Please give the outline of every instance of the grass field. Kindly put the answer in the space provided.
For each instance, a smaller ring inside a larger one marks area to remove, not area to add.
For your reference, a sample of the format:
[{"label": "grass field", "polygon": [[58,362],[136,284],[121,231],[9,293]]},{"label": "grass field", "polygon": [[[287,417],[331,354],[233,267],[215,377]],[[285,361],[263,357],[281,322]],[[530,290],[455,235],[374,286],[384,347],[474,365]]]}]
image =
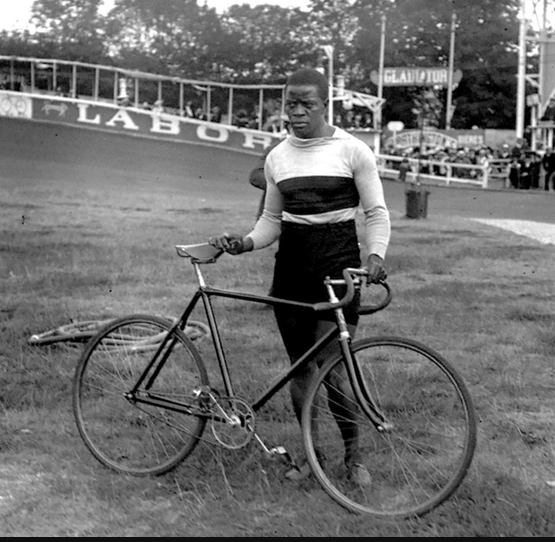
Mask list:
[{"label": "grass field", "polygon": [[[387,185],[394,230],[387,261],[395,300],[384,312],[366,318],[359,335],[383,333],[413,337],[441,352],[457,367],[471,389],[480,422],[478,448],[470,473],[457,493],[442,506],[421,519],[387,522],[351,515],[328,498],[313,479],[299,484],[284,481],[282,464],[269,461],[254,444],[235,453],[202,443],[188,461],[167,475],[155,478],[132,478],[108,472],[92,457],[78,437],[71,409],[71,381],[80,350],[65,346],[37,347],[26,344],[32,334],[74,321],[106,318],[139,312],[175,317],[194,287],[190,266],[175,254],[174,244],[199,242],[224,230],[246,231],[252,224],[259,194],[242,180],[225,184],[226,178],[239,179],[243,165],[237,159],[208,181],[201,181],[202,164],[177,169],[155,177],[141,166],[141,158],[118,169],[109,161],[95,167],[94,161],[49,161],[48,152],[22,167],[14,149],[0,175],[0,273],[2,302],[0,313],[0,535],[9,536],[555,536],[555,377],[555,320],[555,247],[471,221],[469,206],[455,214],[456,199],[480,197],[481,192],[453,191],[452,199],[434,190],[427,220],[407,220],[398,186]],[[240,394],[251,396],[287,362],[270,311],[225,301],[219,321]],[[206,271],[212,284],[264,293],[270,282],[274,248],[238,257],[225,256]],[[300,432],[293,420],[287,392],[282,392],[263,412],[259,425],[262,438],[300,454]],[[199,344],[212,370],[214,361],[209,345]],[[476,214],[488,215],[482,206]]]}]

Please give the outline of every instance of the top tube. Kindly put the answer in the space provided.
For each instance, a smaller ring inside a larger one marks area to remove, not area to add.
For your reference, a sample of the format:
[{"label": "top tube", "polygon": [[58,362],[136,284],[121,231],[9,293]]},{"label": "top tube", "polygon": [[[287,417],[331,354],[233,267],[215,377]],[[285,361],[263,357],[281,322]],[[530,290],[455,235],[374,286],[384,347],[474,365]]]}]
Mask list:
[{"label": "top tube", "polygon": [[[367,271],[363,269],[348,268],[343,270],[343,279],[325,279],[330,284],[343,284],[347,286],[347,290],[343,298],[333,302],[320,302],[312,304],[307,304],[295,302],[288,302],[318,311],[334,310],[345,307],[353,299],[355,291],[355,287],[359,287],[361,282],[360,278],[366,276]],[[214,263],[224,252],[223,250],[206,243],[201,243],[186,245],[176,245],[176,249],[179,256],[189,258],[196,268],[200,286],[205,289],[206,287],[198,265],[203,264]],[[388,306],[391,300],[391,291],[387,283],[381,281],[379,284],[385,289],[386,295],[381,301],[374,305],[360,306],[358,311],[360,315],[370,314],[377,312]],[[229,296],[238,299],[249,299],[254,300],[252,295],[220,290],[217,290],[217,294],[225,297]],[[287,300],[281,300],[279,301],[288,304]],[[257,296],[253,296],[259,300]]]}]

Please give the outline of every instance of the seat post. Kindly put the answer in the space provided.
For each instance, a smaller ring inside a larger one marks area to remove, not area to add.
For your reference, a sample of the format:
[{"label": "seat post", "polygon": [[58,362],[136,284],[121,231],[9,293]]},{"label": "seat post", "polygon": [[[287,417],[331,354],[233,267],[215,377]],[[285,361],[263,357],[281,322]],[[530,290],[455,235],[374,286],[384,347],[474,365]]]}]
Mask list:
[{"label": "seat post", "polygon": [[192,262],[199,285],[201,288],[205,288],[206,284],[199,264],[198,261],[193,260]]}]

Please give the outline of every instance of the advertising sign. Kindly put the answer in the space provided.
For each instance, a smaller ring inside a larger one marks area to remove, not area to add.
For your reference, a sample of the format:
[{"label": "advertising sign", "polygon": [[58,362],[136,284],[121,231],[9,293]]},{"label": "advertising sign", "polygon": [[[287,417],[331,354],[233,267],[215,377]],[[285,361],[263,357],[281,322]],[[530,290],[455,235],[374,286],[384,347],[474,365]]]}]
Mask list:
[{"label": "advertising sign", "polygon": [[439,148],[451,148],[455,149],[462,148],[472,148],[477,149],[486,146],[485,134],[484,130],[441,130],[410,130],[397,134],[393,134],[385,140],[385,147],[389,147],[399,149],[406,149],[418,147],[424,147],[429,150]]},{"label": "advertising sign", "polygon": [[242,129],[224,124],[203,122],[184,117],[151,111],[94,102],[74,101],[70,99],[56,98],[33,97],[33,120],[59,123],[156,138],[218,147],[258,155],[270,146],[276,136],[270,132],[265,133],[255,130]]},{"label": "advertising sign", "polygon": [[17,92],[4,92],[0,91],[0,116],[9,117],[25,118],[30,119],[32,118],[32,99]]},{"label": "advertising sign", "polygon": [[[383,86],[442,86],[447,87],[449,83],[449,73],[448,68],[441,67],[437,68],[432,67],[408,68],[397,67],[395,68],[384,68],[383,73]],[[457,85],[462,78],[462,70],[457,70],[453,72],[453,84]],[[379,85],[379,73],[376,71],[371,71],[371,80],[375,85]]]}]

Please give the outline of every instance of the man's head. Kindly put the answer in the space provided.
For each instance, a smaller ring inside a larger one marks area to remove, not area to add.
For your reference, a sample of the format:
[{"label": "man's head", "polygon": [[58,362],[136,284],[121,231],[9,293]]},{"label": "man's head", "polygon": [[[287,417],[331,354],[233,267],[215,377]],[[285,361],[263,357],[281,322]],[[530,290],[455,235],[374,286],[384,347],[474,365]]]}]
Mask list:
[{"label": "man's head", "polygon": [[321,99],[326,102],[328,99],[328,82],[325,76],[320,72],[315,69],[309,68],[303,68],[294,72],[288,79],[286,85],[286,91],[288,86],[316,86],[318,94]]},{"label": "man's head", "polygon": [[315,69],[304,68],[295,72],[288,78],[285,91],[285,111],[288,116],[294,134],[298,137],[303,139],[321,137],[329,135],[330,128],[325,119],[325,115],[328,98],[328,84],[326,78]]}]

